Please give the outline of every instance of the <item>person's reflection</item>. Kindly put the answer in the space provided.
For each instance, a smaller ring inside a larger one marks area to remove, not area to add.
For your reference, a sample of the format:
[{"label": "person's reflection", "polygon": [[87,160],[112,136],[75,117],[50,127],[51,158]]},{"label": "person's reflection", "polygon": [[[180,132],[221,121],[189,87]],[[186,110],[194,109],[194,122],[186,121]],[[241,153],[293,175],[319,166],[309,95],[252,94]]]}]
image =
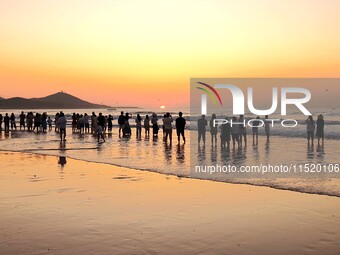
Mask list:
[{"label": "person's reflection", "polygon": [[198,160],[200,163],[204,163],[206,159],[205,148],[206,148],[205,145],[202,145],[198,144],[197,151],[197,156]]},{"label": "person's reflection", "polygon": [[164,145],[164,155],[167,162],[171,162],[172,158],[172,146],[166,143]]},{"label": "person's reflection", "polygon": [[227,164],[230,160],[230,147],[222,146],[221,149],[221,161],[222,161],[224,165],[228,165]]},{"label": "person's reflection", "polygon": [[324,146],[318,146],[316,150],[316,157],[321,161],[318,163],[323,163],[324,161],[325,152],[324,150]]},{"label": "person's reflection", "polygon": [[211,162],[216,162],[217,160],[217,146],[213,146],[212,144],[211,149]]},{"label": "person's reflection", "polygon": [[62,166],[63,167],[67,162],[66,157],[64,156],[59,156],[58,164]]},{"label": "person's reflection", "polygon": [[180,164],[183,164],[185,161],[185,153],[184,144],[180,145],[179,143],[177,146],[176,154],[176,158]]},{"label": "person's reflection", "polygon": [[270,142],[268,138],[265,145],[265,156],[267,160],[268,160],[270,152]]},{"label": "person's reflection", "polygon": [[66,142],[64,141],[60,141],[59,149],[63,151],[64,150],[66,149]]},{"label": "person's reflection", "polygon": [[314,148],[313,144],[312,146],[308,144],[307,147],[307,159],[314,159],[314,154],[315,156],[314,152]]}]

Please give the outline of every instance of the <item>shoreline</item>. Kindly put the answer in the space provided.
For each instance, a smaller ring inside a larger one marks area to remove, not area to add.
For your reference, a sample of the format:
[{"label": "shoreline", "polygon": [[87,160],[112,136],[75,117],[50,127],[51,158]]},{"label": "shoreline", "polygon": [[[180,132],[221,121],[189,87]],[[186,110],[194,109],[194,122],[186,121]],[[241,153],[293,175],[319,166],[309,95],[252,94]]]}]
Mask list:
[{"label": "shoreline", "polygon": [[[148,172],[166,176],[172,176],[180,178],[184,178],[192,180],[210,181],[212,182],[232,184],[239,185],[247,185],[257,187],[263,187],[270,188],[276,190],[288,191],[306,194],[325,196],[340,198],[340,194],[330,194],[326,192],[314,191],[307,191],[292,187],[284,187],[276,186],[275,183],[268,183],[264,184],[254,183],[243,181],[226,181],[214,179],[200,178],[183,175],[181,175],[174,173],[163,173],[150,169],[135,168],[135,167],[105,162],[94,161],[76,158],[77,157],[67,156],[67,158],[78,161],[82,162],[87,163],[101,164],[115,167],[124,168],[134,171]],[[61,155],[47,154],[41,153],[41,151],[65,151],[59,149],[43,150],[39,149],[33,150],[21,150],[23,151],[15,150],[4,150],[0,149],[0,153],[19,153],[37,155],[44,156],[57,157]],[[71,148],[64,150],[88,150],[89,148],[81,148],[75,149]],[[321,179],[317,177],[315,178],[310,178],[310,180],[317,179]],[[329,178],[337,180],[339,178]],[[266,180],[266,178],[264,178],[260,180]],[[90,148],[92,149],[99,149],[98,148]],[[274,180],[271,178],[267,179],[270,180]]]}]

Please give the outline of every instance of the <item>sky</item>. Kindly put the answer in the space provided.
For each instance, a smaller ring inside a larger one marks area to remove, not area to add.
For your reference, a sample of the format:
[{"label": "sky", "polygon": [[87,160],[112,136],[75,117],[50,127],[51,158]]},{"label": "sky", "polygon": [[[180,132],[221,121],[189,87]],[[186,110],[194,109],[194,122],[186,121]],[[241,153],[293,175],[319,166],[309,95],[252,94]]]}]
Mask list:
[{"label": "sky", "polygon": [[28,98],[44,96],[61,91],[69,93],[91,102],[111,105],[150,106],[164,105],[169,107],[189,105],[189,96],[190,78],[207,77],[340,77],[340,1],[292,0],[283,1],[271,0],[241,0],[237,1],[217,0],[174,0],[170,1],[134,0],[89,1],[64,0],[6,1],[0,0],[0,96],[5,98],[19,96]]}]

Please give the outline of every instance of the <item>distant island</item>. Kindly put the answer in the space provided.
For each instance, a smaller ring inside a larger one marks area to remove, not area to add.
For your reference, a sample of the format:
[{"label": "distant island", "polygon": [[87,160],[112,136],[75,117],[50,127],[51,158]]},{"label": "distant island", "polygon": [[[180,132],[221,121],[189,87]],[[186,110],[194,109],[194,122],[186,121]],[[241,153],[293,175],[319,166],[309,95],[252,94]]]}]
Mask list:
[{"label": "distant island", "polygon": [[0,109],[84,109],[88,108],[92,109],[105,108],[111,108],[111,106],[104,105],[98,104],[94,104],[80,99],[64,92],[59,92],[45,97],[37,98],[32,98],[28,99],[26,98],[16,97],[5,99],[0,96]]}]

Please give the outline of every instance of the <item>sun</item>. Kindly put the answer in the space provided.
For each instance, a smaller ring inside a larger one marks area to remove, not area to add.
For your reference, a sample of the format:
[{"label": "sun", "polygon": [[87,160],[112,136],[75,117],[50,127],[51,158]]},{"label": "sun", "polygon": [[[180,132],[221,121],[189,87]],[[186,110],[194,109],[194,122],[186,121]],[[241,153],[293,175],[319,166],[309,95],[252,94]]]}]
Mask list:
[{"label": "sun", "polygon": [[161,108],[159,109],[163,109],[167,108],[163,105],[159,107]]}]

